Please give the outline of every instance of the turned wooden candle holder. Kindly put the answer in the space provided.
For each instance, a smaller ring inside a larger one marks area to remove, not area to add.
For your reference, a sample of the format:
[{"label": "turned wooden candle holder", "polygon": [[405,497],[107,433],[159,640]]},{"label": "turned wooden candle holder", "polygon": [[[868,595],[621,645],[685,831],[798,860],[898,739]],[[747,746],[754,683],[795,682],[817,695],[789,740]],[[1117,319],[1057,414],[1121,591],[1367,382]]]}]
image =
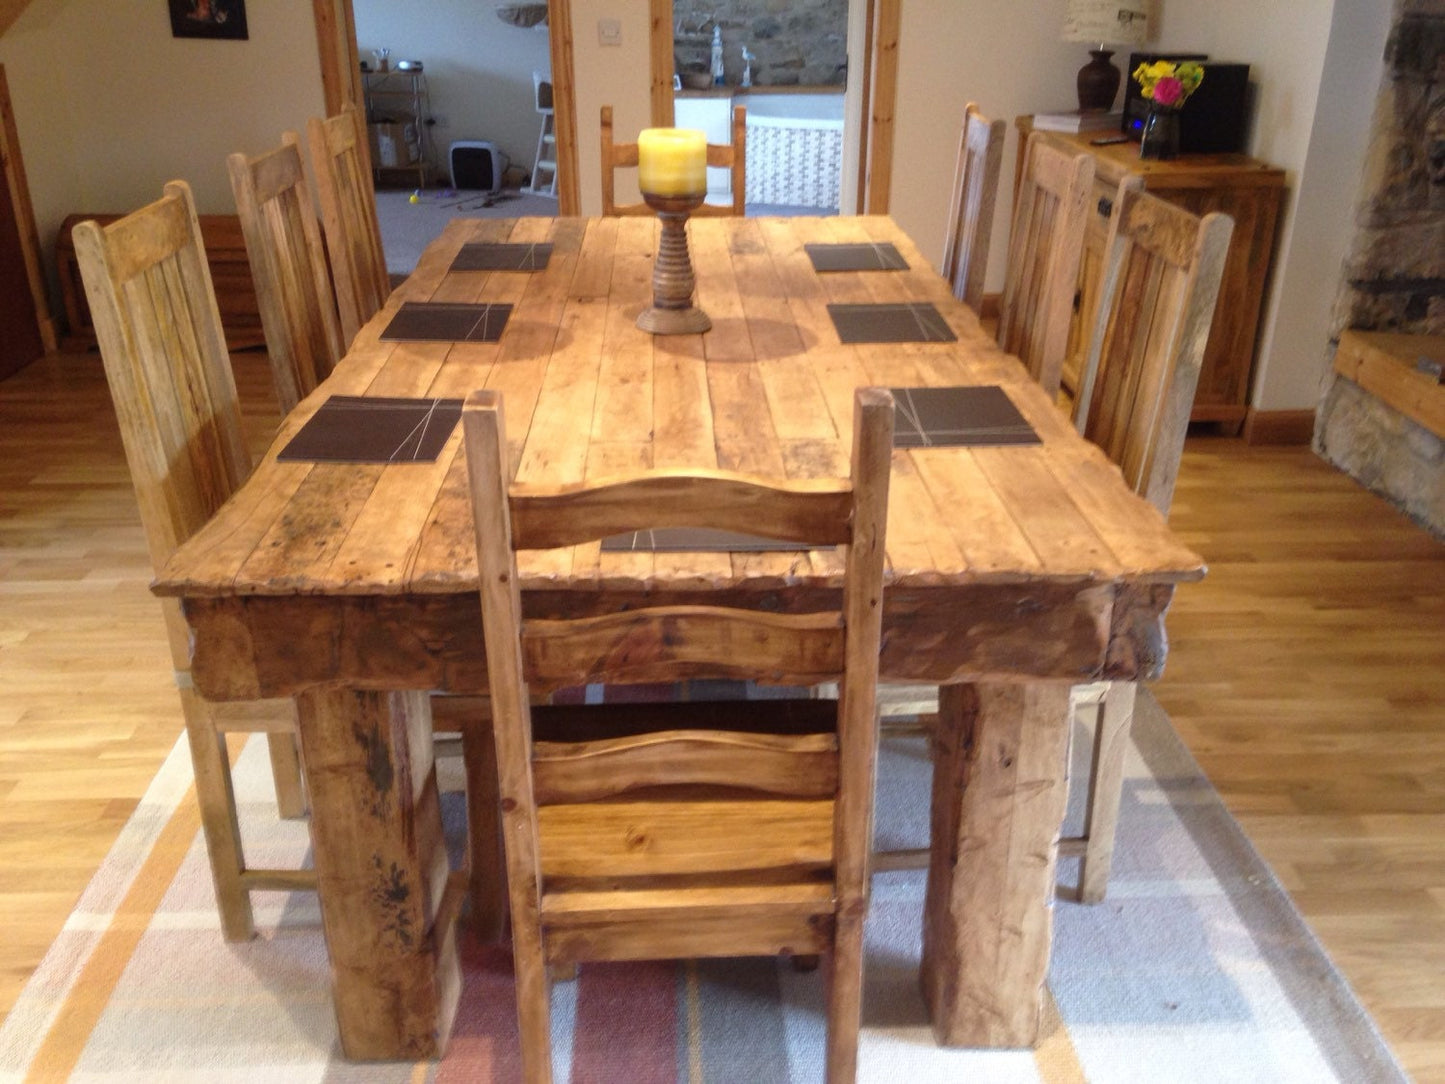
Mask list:
[{"label": "turned wooden candle holder", "polygon": [[695,278],[691,262],[686,229],[687,217],[704,201],[705,195],[662,196],[643,192],[643,199],[659,216],[662,227],[653,275],[653,304],[639,315],[636,326],[655,335],[704,333],[713,326],[707,314],[693,304]]}]

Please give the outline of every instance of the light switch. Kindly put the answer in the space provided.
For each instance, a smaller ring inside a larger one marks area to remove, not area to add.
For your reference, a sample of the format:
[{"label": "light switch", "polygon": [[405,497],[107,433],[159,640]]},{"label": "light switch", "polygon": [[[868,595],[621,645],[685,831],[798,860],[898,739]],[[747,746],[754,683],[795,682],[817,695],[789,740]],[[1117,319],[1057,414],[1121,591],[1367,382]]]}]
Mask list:
[{"label": "light switch", "polygon": [[599,19],[598,28],[599,46],[620,46],[622,42],[622,30],[620,20],[614,19]]}]

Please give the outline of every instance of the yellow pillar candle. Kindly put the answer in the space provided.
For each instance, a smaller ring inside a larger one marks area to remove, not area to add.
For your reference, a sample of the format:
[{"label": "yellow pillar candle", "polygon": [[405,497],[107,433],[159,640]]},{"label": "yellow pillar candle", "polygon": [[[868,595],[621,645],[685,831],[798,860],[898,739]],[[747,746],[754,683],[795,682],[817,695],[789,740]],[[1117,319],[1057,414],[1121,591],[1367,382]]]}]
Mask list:
[{"label": "yellow pillar candle", "polygon": [[638,142],[639,166],[639,187],[642,192],[662,196],[692,196],[706,194],[706,136],[702,131],[670,128],[651,128],[640,131]]}]

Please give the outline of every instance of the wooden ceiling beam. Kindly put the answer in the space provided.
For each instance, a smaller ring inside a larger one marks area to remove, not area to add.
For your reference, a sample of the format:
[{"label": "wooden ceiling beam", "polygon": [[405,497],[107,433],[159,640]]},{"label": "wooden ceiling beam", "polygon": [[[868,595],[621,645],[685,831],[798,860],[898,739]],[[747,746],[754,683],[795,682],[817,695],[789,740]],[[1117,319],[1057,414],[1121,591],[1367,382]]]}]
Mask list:
[{"label": "wooden ceiling beam", "polygon": [[0,0],[0,36],[8,31],[13,24],[30,4],[32,0]]}]

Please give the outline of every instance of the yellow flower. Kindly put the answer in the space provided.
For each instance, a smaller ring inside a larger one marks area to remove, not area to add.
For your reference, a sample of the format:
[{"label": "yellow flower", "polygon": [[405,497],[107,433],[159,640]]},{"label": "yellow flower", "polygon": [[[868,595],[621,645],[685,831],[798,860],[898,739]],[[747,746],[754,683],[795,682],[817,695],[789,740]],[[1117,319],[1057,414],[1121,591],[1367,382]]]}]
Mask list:
[{"label": "yellow flower", "polygon": [[1155,96],[1155,87],[1160,79],[1170,77],[1177,79],[1184,90],[1179,99],[1180,103],[1191,94],[1200,84],[1204,75],[1202,66],[1196,62],[1188,61],[1177,64],[1167,60],[1160,60],[1150,63],[1140,63],[1131,75],[1140,85],[1142,97],[1152,100]]}]

